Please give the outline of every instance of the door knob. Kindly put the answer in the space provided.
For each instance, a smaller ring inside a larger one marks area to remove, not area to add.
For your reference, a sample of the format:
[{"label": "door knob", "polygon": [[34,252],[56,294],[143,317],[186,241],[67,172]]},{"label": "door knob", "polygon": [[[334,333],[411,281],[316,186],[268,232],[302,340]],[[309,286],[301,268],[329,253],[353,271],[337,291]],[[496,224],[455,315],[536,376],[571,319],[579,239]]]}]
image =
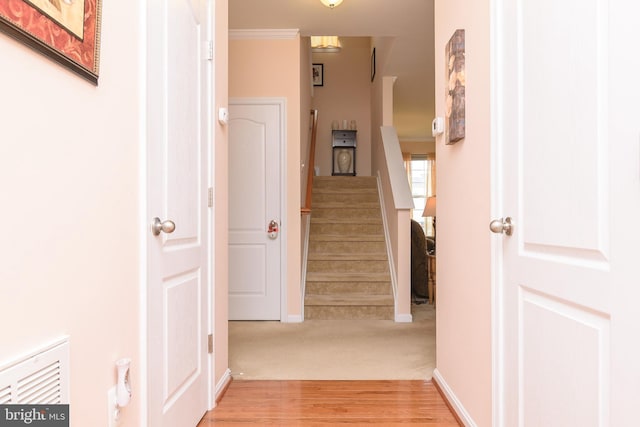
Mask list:
[{"label": "door knob", "polygon": [[155,217],[151,225],[151,229],[154,236],[158,236],[162,232],[169,234],[173,232],[176,227],[174,222],[170,220],[161,221],[158,217]]},{"label": "door knob", "polygon": [[512,219],[509,217],[504,218],[496,219],[490,222],[490,229],[493,233],[500,234],[506,234],[507,236],[511,236],[513,232],[513,226]]},{"label": "door knob", "polygon": [[273,220],[271,220],[269,224],[267,232],[270,239],[276,239],[278,235],[279,229],[279,225],[277,221]]}]

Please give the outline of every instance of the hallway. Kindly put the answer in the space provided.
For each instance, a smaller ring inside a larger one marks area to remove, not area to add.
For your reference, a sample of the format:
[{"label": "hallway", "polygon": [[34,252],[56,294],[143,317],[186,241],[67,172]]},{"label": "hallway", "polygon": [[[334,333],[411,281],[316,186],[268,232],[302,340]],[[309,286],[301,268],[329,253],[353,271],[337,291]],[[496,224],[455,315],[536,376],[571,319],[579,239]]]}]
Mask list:
[{"label": "hallway", "polygon": [[324,426],[349,424],[353,425],[374,424],[388,426],[456,426],[460,425],[445,403],[432,381],[416,381],[233,381],[216,408],[204,416],[198,427],[241,425]]}]

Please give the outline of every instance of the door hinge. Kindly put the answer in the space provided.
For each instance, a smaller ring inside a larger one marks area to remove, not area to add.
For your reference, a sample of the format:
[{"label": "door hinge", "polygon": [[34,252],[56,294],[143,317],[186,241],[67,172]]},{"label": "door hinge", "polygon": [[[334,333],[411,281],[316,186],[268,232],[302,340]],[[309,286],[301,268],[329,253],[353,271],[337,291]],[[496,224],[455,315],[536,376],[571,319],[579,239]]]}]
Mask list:
[{"label": "door hinge", "polygon": [[213,353],[213,336],[214,335],[210,334],[208,336],[208,353],[211,354]]},{"label": "door hinge", "polygon": [[213,41],[208,41],[205,43],[204,50],[204,55],[205,59],[211,61],[213,60],[214,48]]},{"label": "door hinge", "polygon": [[213,189],[214,188],[210,187],[208,189],[208,207],[213,207]]}]

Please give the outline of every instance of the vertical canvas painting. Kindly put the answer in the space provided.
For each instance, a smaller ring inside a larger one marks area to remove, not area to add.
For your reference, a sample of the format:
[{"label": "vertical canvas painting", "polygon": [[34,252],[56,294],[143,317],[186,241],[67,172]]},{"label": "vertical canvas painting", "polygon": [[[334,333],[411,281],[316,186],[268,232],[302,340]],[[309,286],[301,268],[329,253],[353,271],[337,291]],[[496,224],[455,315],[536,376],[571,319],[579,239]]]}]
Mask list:
[{"label": "vertical canvas painting", "polygon": [[464,138],[465,136],[465,29],[456,30],[446,46],[446,54],[445,61],[447,69],[446,72],[446,87],[445,92],[446,96],[445,141],[446,144],[452,144]]}]

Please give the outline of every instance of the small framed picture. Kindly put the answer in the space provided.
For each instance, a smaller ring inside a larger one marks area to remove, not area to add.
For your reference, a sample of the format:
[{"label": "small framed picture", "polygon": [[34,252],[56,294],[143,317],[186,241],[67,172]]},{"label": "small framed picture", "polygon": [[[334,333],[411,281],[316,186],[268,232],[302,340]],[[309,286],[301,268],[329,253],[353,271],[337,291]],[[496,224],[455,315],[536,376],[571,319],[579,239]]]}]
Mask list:
[{"label": "small framed picture", "polygon": [[376,71],[376,48],[374,47],[371,54],[371,82],[373,82],[375,77]]},{"label": "small framed picture", "polygon": [[313,64],[312,65],[312,74],[313,86],[323,86],[323,64],[315,63]]}]

